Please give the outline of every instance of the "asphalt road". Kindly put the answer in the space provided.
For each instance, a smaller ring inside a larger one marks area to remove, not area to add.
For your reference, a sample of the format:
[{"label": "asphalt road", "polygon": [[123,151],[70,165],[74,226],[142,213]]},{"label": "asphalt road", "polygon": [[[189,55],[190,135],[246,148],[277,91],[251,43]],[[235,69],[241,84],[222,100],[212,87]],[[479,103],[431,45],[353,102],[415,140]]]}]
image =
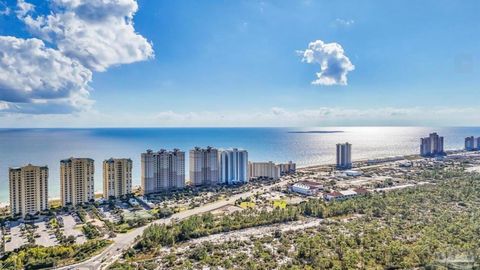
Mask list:
[{"label": "asphalt road", "polygon": [[149,224],[135,229],[125,234],[118,234],[115,238],[111,239],[114,243],[99,254],[83,262],[73,265],[57,268],[60,270],[65,270],[69,269],[74,270],[90,270],[105,269],[117,260],[122,255],[123,251],[127,249],[133,245],[137,236],[141,236],[147,227],[152,224],[169,224],[173,219],[178,220],[187,218],[193,215],[205,213],[233,203],[242,197],[245,198],[253,195],[257,193],[263,193],[268,190],[277,186],[284,186],[288,184],[288,179],[268,186],[259,188],[243,193],[234,195],[229,198],[207,204],[191,209],[177,213],[168,218],[164,219],[156,220]]}]

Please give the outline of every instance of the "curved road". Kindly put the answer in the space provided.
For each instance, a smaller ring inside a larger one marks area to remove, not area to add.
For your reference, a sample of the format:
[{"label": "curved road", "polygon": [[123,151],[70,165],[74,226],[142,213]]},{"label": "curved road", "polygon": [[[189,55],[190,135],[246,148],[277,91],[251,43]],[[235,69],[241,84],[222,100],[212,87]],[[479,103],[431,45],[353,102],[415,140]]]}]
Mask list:
[{"label": "curved road", "polygon": [[141,236],[146,228],[152,224],[168,224],[174,219],[179,220],[187,218],[193,215],[199,214],[211,211],[221,207],[225,206],[234,202],[242,197],[248,197],[258,193],[263,193],[266,191],[278,186],[284,186],[288,184],[289,180],[288,179],[271,185],[254,189],[250,191],[234,195],[227,199],[224,199],[200,206],[196,208],[177,213],[168,218],[156,220],[142,227],[137,228],[125,234],[118,234],[115,238],[111,239],[114,243],[108,247],[99,254],[83,262],[77,264],[61,267],[56,269],[63,270],[90,270],[105,269],[118,259],[122,255],[123,251],[131,247],[134,243],[137,236]]}]

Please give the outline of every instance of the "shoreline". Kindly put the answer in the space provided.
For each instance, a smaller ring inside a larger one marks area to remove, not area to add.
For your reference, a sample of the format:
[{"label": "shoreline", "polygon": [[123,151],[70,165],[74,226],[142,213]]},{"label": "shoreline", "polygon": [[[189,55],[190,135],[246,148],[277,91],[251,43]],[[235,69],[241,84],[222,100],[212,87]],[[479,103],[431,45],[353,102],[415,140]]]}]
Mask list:
[{"label": "shoreline", "polygon": [[[418,154],[405,154],[407,155],[390,156],[384,157],[380,157],[368,159],[353,160],[352,162],[355,163],[365,163],[369,161],[370,160],[379,160],[397,157],[400,158],[401,156],[404,160],[409,158],[415,160],[423,158]],[[297,166],[297,170],[308,170],[322,168],[334,167],[336,163],[325,163],[323,164],[318,164],[301,166]],[[447,154],[454,154],[458,153],[467,152],[469,152],[463,149],[451,149],[444,152]],[[47,199],[49,203],[53,202],[60,201],[61,197],[54,197]],[[0,208],[4,208],[9,206],[11,204],[8,202],[0,202]],[[98,191],[94,195],[103,194],[102,192]],[[388,160],[384,162],[378,162],[380,163],[384,163],[389,162]]]}]

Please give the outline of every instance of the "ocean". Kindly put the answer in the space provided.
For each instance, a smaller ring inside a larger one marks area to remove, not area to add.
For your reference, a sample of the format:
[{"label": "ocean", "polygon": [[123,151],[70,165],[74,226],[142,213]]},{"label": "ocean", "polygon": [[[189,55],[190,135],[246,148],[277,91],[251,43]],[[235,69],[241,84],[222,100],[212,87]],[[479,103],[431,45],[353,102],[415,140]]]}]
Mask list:
[{"label": "ocean", "polygon": [[[335,163],[335,144],[348,141],[352,144],[352,158],[356,160],[419,153],[419,138],[426,136],[431,132],[436,132],[445,137],[445,149],[463,149],[465,136],[480,136],[480,128],[463,127],[447,128],[412,127],[329,127],[327,128],[103,128],[81,129],[0,129],[0,202],[8,202],[8,168],[28,164],[49,166],[49,197],[59,197],[59,174],[60,160],[71,157],[87,157],[95,159],[95,191],[102,191],[102,161],[111,157],[122,158],[131,158],[133,162],[133,185],[140,185],[140,154],[147,149],[153,150],[178,148],[187,152],[195,146],[225,148],[242,148],[249,151],[249,161],[266,161],[283,162],[291,160],[302,166]],[[187,156],[186,173],[188,178],[188,158]]]}]

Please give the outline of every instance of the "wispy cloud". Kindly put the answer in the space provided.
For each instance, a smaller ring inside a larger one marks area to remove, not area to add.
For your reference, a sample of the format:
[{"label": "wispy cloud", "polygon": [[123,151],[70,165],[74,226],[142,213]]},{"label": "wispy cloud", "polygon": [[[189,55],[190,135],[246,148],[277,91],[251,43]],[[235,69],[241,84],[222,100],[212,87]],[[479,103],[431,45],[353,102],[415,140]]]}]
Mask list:
[{"label": "wispy cloud", "polygon": [[0,15],[2,15],[6,16],[10,15],[11,11],[11,9],[6,5],[4,1],[0,1]]},{"label": "wispy cloud", "polygon": [[[0,114],[0,127],[30,127],[37,125],[41,127],[121,127],[193,127],[200,126],[223,127],[237,126],[241,127],[254,126],[260,127],[275,126],[283,127],[300,126],[327,126],[398,125],[419,125],[466,126],[480,126],[480,119],[476,116],[480,114],[480,109],[475,107],[462,108],[438,107],[434,108],[428,107],[406,107],[402,108],[390,107],[364,109],[358,108],[324,107],[295,110],[278,107],[274,107],[266,110],[242,111],[174,111],[170,110],[147,114],[138,115],[127,113],[104,114],[93,110],[72,115],[32,115],[27,117],[21,114],[12,114],[8,113]],[[4,106],[0,101],[0,109]]]},{"label": "wispy cloud", "polygon": [[349,27],[351,26],[356,22],[352,19],[347,19],[337,18],[332,22],[332,26],[339,27]]}]

